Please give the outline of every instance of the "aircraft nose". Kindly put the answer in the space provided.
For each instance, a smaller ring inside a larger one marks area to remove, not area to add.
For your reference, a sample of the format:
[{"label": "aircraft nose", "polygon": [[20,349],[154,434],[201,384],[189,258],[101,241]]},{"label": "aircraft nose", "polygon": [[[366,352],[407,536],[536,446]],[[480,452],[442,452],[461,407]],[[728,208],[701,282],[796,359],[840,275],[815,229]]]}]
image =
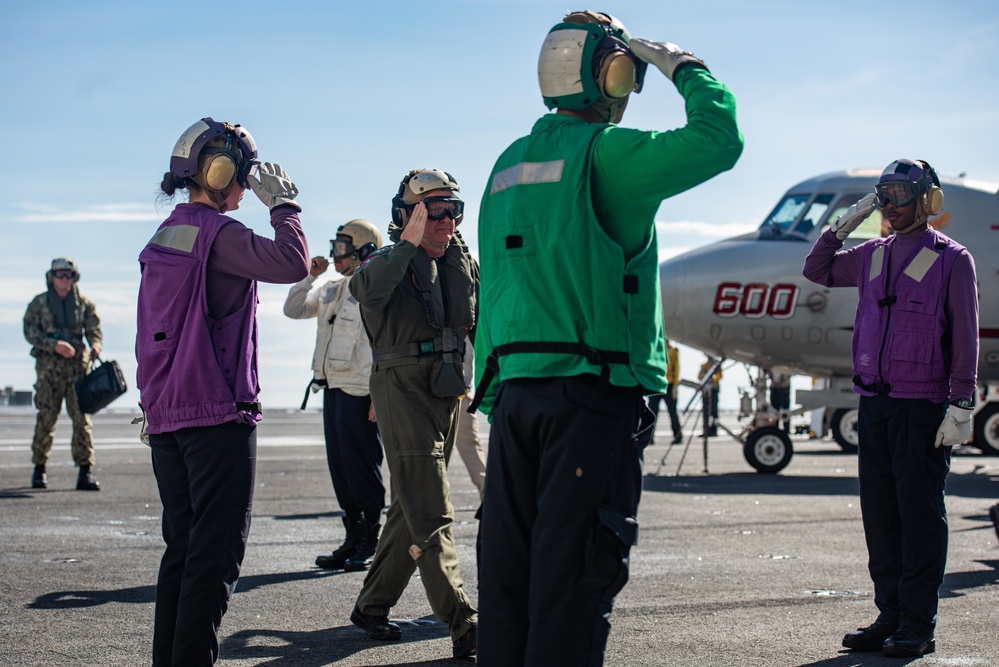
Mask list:
[{"label": "aircraft nose", "polygon": [[690,314],[690,310],[687,306],[690,295],[691,284],[689,279],[692,262],[688,259],[682,256],[663,261],[660,266],[660,275],[664,321],[666,330],[666,335],[672,339],[682,341],[686,338],[688,331],[685,325],[684,313]]}]

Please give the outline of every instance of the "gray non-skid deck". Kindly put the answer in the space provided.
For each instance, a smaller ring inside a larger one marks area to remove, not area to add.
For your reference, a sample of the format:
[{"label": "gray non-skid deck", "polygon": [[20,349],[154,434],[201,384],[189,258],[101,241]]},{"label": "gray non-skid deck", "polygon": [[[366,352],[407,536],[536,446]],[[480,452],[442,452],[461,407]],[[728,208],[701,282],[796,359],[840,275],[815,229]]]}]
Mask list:
[{"label": "gray non-skid deck", "polygon": [[[679,476],[675,475],[681,449],[670,451],[661,475],[654,475],[666,445],[648,449],[639,545],[632,552],[631,578],[614,609],[606,665],[863,667],[906,664],[910,661],[840,651],[843,633],[875,618],[857,495],[856,456],[841,454],[833,442],[795,438],[796,457],[780,475],[755,474],[743,458],[740,444],[725,435],[711,440],[705,475],[700,440],[693,442]],[[100,493],[77,492],[68,446],[68,418],[62,417],[45,492],[29,489],[32,411],[6,410],[0,416],[0,665],[149,665],[155,577],[161,552],[160,507],[147,449],[137,442],[129,414],[107,413],[95,418]],[[404,621],[402,642],[372,643],[347,620],[364,574],[323,572],[312,566],[315,556],[333,547],[340,521],[326,467],[319,413],[271,410],[261,426],[254,517],[243,573],[222,628],[222,665],[296,667],[335,665],[447,665],[452,663],[446,628],[432,617],[417,577],[391,615]],[[999,546],[986,510],[999,499],[999,459],[969,451],[956,453],[948,483],[951,530],[950,559],[942,592],[937,652],[915,662],[919,665],[999,665]],[[458,457],[453,458],[450,475],[457,520],[455,529],[466,587],[473,601],[477,598],[474,544],[478,498]],[[722,414],[723,422],[738,431],[735,415]],[[670,441],[663,423],[658,442]]]}]

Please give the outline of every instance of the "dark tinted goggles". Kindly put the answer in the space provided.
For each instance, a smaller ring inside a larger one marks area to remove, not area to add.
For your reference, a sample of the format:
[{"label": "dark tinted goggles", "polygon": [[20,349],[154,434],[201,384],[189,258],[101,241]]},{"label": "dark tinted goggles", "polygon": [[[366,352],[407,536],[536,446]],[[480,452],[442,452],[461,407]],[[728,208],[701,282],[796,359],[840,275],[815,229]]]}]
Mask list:
[{"label": "dark tinted goggles", "polygon": [[226,141],[224,149],[205,149],[202,153],[215,152],[226,153],[233,159],[237,166],[236,179],[239,185],[245,188],[249,188],[248,176],[256,175],[259,161],[255,160],[257,150],[251,135],[238,125],[230,131],[226,132],[225,137]]},{"label": "dark tinted goggles", "polygon": [[330,255],[335,259],[345,259],[351,257],[356,251],[351,239],[347,235],[342,235],[330,241],[331,246]]},{"label": "dark tinted goggles", "polygon": [[252,135],[241,125],[227,126],[227,149],[233,150],[232,140],[236,141],[234,146],[239,149],[240,156],[237,175],[238,182],[244,187],[248,187],[247,176],[256,174],[259,162],[257,161],[258,151]]},{"label": "dark tinted goggles", "polygon": [[426,207],[429,220],[438,220],[443,219],[445,215],[450,216],[452,220],[456,221],[460,220],[463,214],[464,202],[457,198],[441,196],[427,197],[422,200]]},{"label": "dark tinted goggles", "polygon": [[889,202],[897,207],[903,207],[912,203],[921,193],[920,189],[917,184],[909,182],[886,182],[875,185],[875,191],[878,203],[883,209]]}]

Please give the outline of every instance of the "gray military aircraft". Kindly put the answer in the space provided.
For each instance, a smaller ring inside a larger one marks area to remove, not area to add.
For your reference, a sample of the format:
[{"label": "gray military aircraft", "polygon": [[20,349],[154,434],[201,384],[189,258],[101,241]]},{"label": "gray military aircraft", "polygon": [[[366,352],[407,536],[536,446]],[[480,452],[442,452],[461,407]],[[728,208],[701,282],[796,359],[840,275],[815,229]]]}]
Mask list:
[{"label": "gray military aircraft", "polygon": [[[826,379],[826,389],[795,392],[799,407],[791,413],[824,407],[835,440],[845,451],[855,451],[858,396],[852,390],[852,332],[858,297],[856,289],[828,289],[804,279],[801,273],[804,260],[819,234],[852,204],[874,189],[881,170],[854,169],[817,176],[790,187],[756,231],[711,244],[665,261],[660,266],[666,330],[671,339],[711,355],[760,368],[755,395],[743,394],[754,401],[752,421],[737,437],[743,442],[746,459],[759,472],[778,472],[789,463],[793,452],[790,438],[775,425],[779,416],[765,402],[765,369]],[[960,178],[940,178],[945,195],[943,211],[929,223],[969,249],[975,259],[980,291],[980,356],[973,445],[989,455],[999,453],[999,184]],[[847,240],[846,248],[889,232],[877,209]]]}]

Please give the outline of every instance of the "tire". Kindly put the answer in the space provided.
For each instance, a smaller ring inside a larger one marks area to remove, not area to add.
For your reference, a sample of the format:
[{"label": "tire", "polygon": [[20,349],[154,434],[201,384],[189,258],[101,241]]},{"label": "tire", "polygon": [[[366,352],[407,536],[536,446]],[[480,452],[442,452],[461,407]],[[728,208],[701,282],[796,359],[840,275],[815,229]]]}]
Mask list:
[{"label": "tire", "polygon": [[971,444],[980,450],[985,454],[994,456],[999,455],[999,403],[990,403],[974,416],[974,439]]},{"label": "tire", "polygon": [[744,455],[748,463],[757,471],[763,473],[774,474],[782,470],[790,463],[793,453],[792,443],[786,433],[775,426],[766,426],[755,430],[748,435],[744,448]]},{"label": "tire", "polygon": [[858,421],[859,413],[859,409],[853,408],[851,409],[839,409],[835,411],[831,419],[831,429],[834,440],[844,452],[851,453],[857,453],[859,446]]}]

